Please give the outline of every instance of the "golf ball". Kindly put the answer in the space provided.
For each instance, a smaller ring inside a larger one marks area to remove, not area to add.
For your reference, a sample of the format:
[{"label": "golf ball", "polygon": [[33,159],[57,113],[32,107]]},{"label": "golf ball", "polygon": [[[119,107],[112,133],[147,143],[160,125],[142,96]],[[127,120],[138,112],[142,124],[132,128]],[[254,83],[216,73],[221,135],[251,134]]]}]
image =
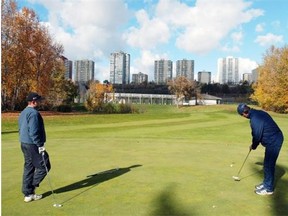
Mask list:
[{"label": "golf ball", "polygon": [[52,206],[57,207],[62,207],[62,204],[55,204]]},{"label": "golf ball", "polygon": [[230,167],[233,167],[233,164],[231,164]]}]

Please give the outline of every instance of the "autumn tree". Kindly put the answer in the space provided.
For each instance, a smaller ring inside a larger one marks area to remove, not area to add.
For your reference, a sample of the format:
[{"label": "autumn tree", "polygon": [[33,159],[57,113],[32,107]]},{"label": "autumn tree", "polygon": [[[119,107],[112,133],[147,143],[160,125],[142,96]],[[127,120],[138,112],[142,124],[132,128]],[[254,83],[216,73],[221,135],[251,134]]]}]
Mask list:
[{"label": "autumn tree", "polygon": [[109,101],[108,95],[105,93],[111,93],[113,90],[113,86],[110,84],[106,83],[102,84],[98,81],[91,81],[89,84],[89,88],[87,92],[87,99],[85,103],[85,107],[88,108],[86,109],[92,112],[100,111],[102,109],[105,102]]},{"label": "autumn tree", "polygon": [[269,111],[273,111],[281,113],[288,113],[288,47],[278,48],[273,46],[267,50],[263,58],[263,64],[259,66],[258,70],[259,76],[257,83],[253,86],[254,92],[251,98],[255,101],[264,109]]},{"label": "autumn tree", "polygon": [[66,104],[72,104],[74,103],[74,99],[79,95],[79,86],[72,81],[73,80],[64,79],[64,81],[62,83],[62,88],[65,93],[65,99],[62,101]]},{"label": "autumn tree", "polygon": [[1,103],[2,109],[14,110],[19,104],[23,103],[29,91],[35,91],[44,96],[49,95],[50,88],[56,83],[52,79],[55,79],[54,75],[64,74],[63,67],[61,64],[60,56],[64,51],[62,45],[54,43],[46,27],[40,23],[38,18],[34,11],[25,7],[20,10],[18,10],[16,2],[13,0],[1,0],[1,38],[1,48],[2,52],[1,71],[2,76],[1,83]]},{"label": "autumn tree", "polygon": [[74,98],[76,98],[78,94],[78,85],[74,83],[70,80],[66,79],[63,73],[64,68],[60,68],[64,66],[63,62],[59,61],[59,67],[61,67],[57,70],[53,71],[52,75],[51,75],[49,92],[47,93],[46,98],[49,102],[49,106],[56,107],[63,104],[70,105],[74,102]]},{"label": "autumn tree", "polygon": [[191,80],[183,76],[179,76],[174,79],[168,82],[168,87],[171,93],[175,95],[176,95],[177,104],[177,108],[179,103],[179,102],[184,100],[185,99],[189,100],[193,96],[195,96],[196,98],[196,102],[197,104],[197,96],[199,96],[199,92],[196,81]]}]

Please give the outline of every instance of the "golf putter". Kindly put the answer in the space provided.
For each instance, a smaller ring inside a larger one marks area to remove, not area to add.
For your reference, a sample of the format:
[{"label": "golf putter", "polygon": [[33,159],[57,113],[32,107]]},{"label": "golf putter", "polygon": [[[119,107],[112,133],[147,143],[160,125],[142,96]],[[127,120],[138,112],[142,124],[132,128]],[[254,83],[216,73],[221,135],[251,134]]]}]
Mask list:
[{"label": "golf putter", "polygon": [[56,201],[56,198],[55,197],[53,188],[51,182],[48,169],[46,163],[45,164],[45,160],[44,156],[45,152],[44,151],[40,154],[42,154],[42,157],[45,168],[47,174],[47,178],[49,183],[52,194],[52,195],[54,202],[53,207],[59,208],[63,206],[62,204],[58,204]]},{"label": "golf putter", "polygon": [[244,161],[237,174],[237,176],[232,176],[232,178],[236,181],[240,181],[241,180],[239,176],[240,173],[249,155],[251,151],[251,149],[249,149],[249,151]]}]

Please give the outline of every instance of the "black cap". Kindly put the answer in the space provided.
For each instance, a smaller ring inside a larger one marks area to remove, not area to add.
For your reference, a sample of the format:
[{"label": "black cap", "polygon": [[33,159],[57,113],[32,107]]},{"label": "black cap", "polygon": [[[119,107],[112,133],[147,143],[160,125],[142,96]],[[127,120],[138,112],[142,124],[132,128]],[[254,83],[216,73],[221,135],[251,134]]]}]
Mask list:
[{"label": "black cap", "polygon": [[237,111],[239,115],[242,115],[244,113],[245,109],[247,106],[246,104],[242,103],[240,103],[237,108]]},{"label": "black cap", "polygon": [[26,100],[29,101],[36,101],[44,99],[44,98],[39,95],[38,94],[34,92],[30,92],[29,95],[28,95]]}]

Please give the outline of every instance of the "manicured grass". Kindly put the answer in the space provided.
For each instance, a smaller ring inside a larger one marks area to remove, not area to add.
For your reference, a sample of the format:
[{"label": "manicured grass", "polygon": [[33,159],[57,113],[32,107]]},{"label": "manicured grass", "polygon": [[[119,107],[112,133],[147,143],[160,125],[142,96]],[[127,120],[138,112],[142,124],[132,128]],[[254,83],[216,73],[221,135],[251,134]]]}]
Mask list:
[{"label": "manicured grass", "polygon": [[[143,113],[139,114],[107,115],[66,115],[44,116],[47,135],[46,147],[50,155],[52,166],[50,175],[57,202],[63,204],[63,208],[53,208],[54,202],[47,179],[44,179],[37,192],[45,195],[44,199],[29,203],[24,203],[21,188],[23,165],[23,158],[18,140],[17,127],[17,116],[11,117],[2,116],[2,215],[62,215],[105,215],[125,216],[194,215],[260,215],[264,216],[277,215],[287,215],[288,209],[288,146],[285,142],[277,163],[276,177],[277,183],[275,194],[267,197],[258,196],[254,194],[254,185],[262,181],[262,164],[264,148],[259,146],[257,150],[251,153],[240,175],[242,179],[239,183],[233,180],[231,176],[236,175],[248,152],[248,148],[251,142],[249,121],[236,114],[236,105],[218,105],[214,106],[184,107],[178,109],[172,106],[142,106]],[[271,113],[283,131],[285,137],[288,137],[288,116]],[[86,176],[96,174],[90,178]]]}]

